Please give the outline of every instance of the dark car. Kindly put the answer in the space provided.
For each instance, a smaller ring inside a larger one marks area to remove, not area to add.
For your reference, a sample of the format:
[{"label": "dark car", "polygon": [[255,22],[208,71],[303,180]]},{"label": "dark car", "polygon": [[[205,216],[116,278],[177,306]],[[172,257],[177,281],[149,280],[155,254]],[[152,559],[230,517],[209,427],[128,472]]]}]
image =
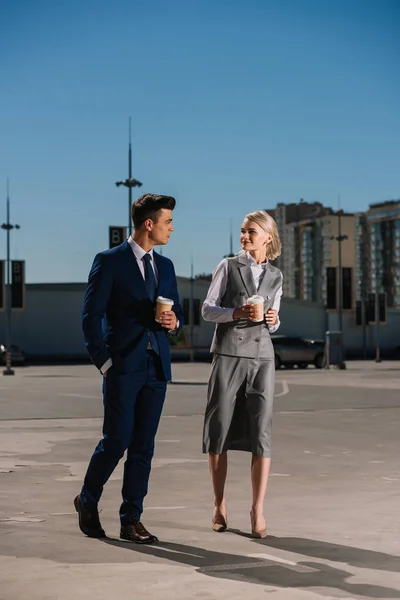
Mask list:
[{"label": "dark car", "polygon": [[[25,364],[26,358],[25,354],[18,345],[10,345],[11,363],[13,365],[21,365]],[[0,364],[6,364],[6,346],[0,344]]]},{"label": "dark car", "polygon": [[311,363],[320,370],[324,365],[324,354],[325,342],[321,340],[311,340],[298,337],[291,337],[280,335],[272,335],[271,339],[274,347],[276,368],[279,369],[282,365],[290,369],[296,365],[300,368],[307,368]]}]

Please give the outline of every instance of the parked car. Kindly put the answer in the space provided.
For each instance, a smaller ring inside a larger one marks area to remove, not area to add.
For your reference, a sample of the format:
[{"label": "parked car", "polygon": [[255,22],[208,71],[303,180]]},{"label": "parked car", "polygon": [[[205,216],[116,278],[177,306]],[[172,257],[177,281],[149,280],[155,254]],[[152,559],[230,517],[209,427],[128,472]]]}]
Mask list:
[{"label": "parked car", "polygon": [[280,335],[272,335],[271,337],[275,353],[275,360],[276,370],[282,366],[293,368],[296,364],[300,369],[307,368],[309,364],[313,364],[316,368],[321,369],[324,364],[324,354],[325,342],[322,340],[311,340],[298,337],[291,337]]},{"label": "parked car", "polygon": [[[25,364],[26,356],[19,346],[15,345],[10,345],[11,363],[13,365],[21,365]],[[6,365],[6,345],[0,345],[0,363]]]}]

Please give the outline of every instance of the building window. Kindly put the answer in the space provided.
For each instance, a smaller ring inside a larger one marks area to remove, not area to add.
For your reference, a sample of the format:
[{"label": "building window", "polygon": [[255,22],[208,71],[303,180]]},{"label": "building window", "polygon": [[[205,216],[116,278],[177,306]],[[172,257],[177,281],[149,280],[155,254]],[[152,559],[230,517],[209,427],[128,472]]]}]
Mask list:
[{"label": "building window", "polygon": [[189,324],[189,313],[190,301],[188,298],[184,298],[183,301],[183,307],[182,305],[183,311],[184,323],[187,324]]},{"label": "building window", "polygon": [[342,268],[342,294],[343,308],[348,310],[352,309],[352,268]]},{"label": "building window", "polygon": [[198,299],[194,299],[193,302],[194,321],[194,325],[199,326],[200,324],[200,300]]},{"label": "building window", "polygon": [[327,275],[327,309],[336,309],[336,267],[328,267],[326,271]]},{"label": "building window", "polygon": [[[200,325],[200,299],[194,298],[193,301],[193,325],[198,326]],[[183,311],[184,321],[185,325],[191,325],[190,318],[190,298],[184,298],[183,301],[183,307],[182,305]]]}]

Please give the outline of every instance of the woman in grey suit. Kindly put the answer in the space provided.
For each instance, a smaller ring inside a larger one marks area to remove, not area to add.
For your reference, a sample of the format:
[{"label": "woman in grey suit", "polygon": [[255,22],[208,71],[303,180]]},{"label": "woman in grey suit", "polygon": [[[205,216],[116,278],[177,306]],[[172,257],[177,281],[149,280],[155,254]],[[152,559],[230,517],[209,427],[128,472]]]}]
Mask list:
[{"label": "woman in grey suit", "polygon": [[[210,287],[202,308],[203,319],[217,323],[211,347],[213,357],[203,435],[203,452],[209,453],[209,464],[214,493],[214,510],[211,527],[216,531],[224,531],[227,527],[227,514],[225,496],[225,484],[227,472],[227,450],[240,450],[252,453],[251,470],[252,491],[251,530],[253,536],[258,538],[267,536],[263,508],[270,466],[272,413],[275,376],[274,351],[270,335],[278,329],[280,323],[278,315],[282,290],[282,273],[269,262],[280,255],[281,245],[276,224],[272,217],[264,211],[258,211],[246,215],[241,228],[240,242],[243,250],[239,256],[223,259],[214,271]],[[261,321],[256,320],[256,306],[247,300],[254,295],[261,296],[264,301],[263,317]]]}]

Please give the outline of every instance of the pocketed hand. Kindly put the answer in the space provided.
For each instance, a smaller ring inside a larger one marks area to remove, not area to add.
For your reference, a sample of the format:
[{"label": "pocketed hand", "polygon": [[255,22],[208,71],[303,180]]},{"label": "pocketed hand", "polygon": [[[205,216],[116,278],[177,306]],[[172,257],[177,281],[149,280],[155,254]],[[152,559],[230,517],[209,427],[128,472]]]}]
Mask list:
[{"label": "pocketed hand", "polygon": [[174,312],[175,311],[166,311],[160,314],[160,323],[162,327],[168,330],[172,331],[176,329],[177,325],[177,318]]},{"label": "pocketed hand", "polygon": [[265,316],[265,321],[267,325],[272,326],[276,325],[278,321],[278,312],[274,309],[270,308],[267,312]]}]

